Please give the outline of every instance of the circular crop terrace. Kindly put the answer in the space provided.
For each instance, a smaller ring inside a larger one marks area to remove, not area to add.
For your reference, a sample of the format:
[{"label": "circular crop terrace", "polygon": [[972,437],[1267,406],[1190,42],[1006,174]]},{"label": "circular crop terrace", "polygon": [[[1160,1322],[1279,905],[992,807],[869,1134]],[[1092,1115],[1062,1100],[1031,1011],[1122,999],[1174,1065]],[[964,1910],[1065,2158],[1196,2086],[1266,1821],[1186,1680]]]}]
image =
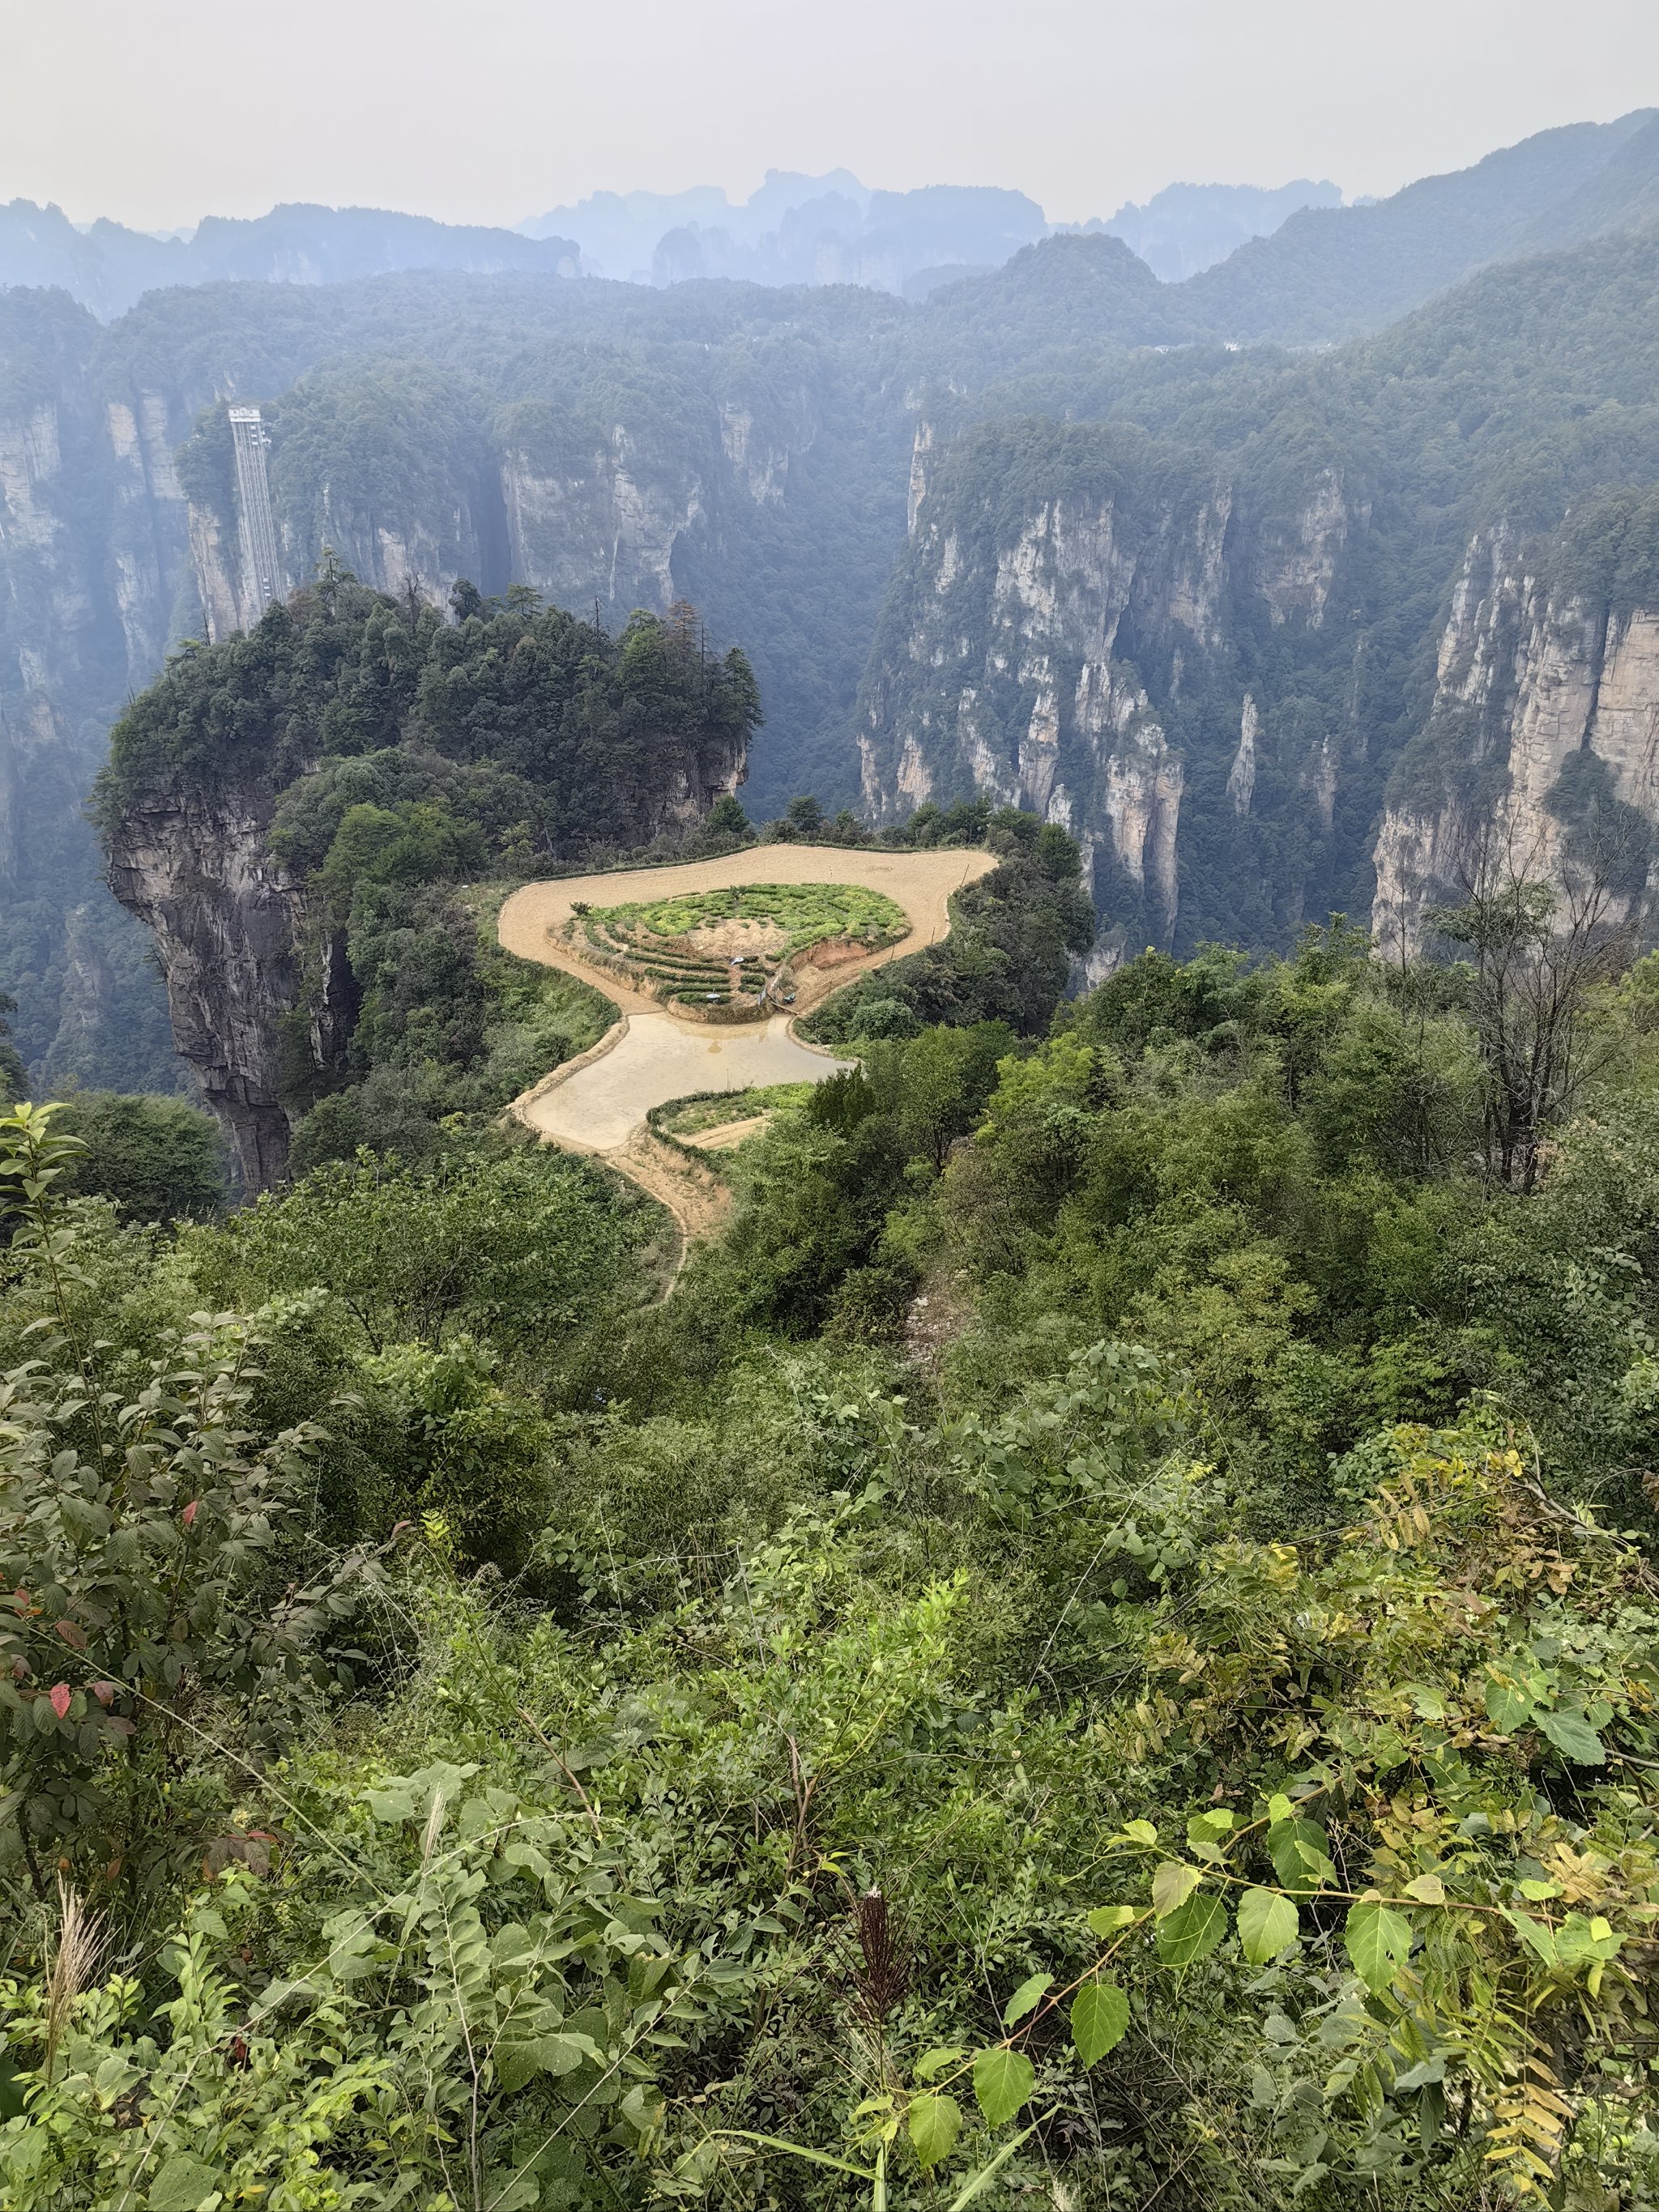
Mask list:
[{"label": "circular crop terrace", "polygon": [[883,893],[856,884],[764,882],[679,890],[653,901],[602,907],[579,902],[563,926],[563,939],[578,958],[619,975],[672,1009],[704,1019],[757,1020],[796,1000],[796,966],[804,961],[820,969],[860,962],[871,951],[900,943],[910,932],[904,908]]}]

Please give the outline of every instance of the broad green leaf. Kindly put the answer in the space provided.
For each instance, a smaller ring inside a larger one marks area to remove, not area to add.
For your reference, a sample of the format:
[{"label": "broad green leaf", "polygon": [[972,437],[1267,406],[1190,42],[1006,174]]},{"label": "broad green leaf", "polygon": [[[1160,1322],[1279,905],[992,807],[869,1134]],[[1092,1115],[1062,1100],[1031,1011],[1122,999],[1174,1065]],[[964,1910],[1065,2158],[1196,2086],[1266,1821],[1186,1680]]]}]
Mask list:
[{"label": "broad green leaf", "polygon": [[1212,1859],[1220,1856],[1220,1838],[1228,1834],[1236,1824],[1236,1815],[1227,1808],[1215,1808],[1190,1819],[1186,1828],[1189,1847]]},{"label": "broad green leaf", "polygon": [[1269,1799],[1267,1818],[1270,1826],[1291,1820],[1296,1816],[1291,1799],[1283,1793],[1274,1793]]},{"label": "broad green leaf", "polygon": [[1280,1887],[1297,1895],[1308,1895],[1334,1876],[1324,1830],[1316,1824],[1298,1818],[1275,1823],[1268,1831],[1267,1849]]},{"label": "broad green leaf", "polygon": [[1510,1909],[1504,1913],[1516,1935],[1547,1969],[1554,1970],[1560,1962],[1555,1936],[1547,1924],[1528,1915]]},{"label": "broad green leaf", "polygon": [[937,2046],[926,2052],[914,2069],[917,2081],[929,2081],[957,2063],[966,2055],[961,2047]]},{"label": "broad green leaf", "polygon": [[1299,1917],[1295,1902],[1278,1893],[1255,1887],[1246,1892],[1239,1902],[1237,1915],[1238,1934],[1244,1957],[1252,1965],[1267,1964],[1296,1941],[1299,1931]]},{"label": "broad green leaf", "polygon": [[1606,1751],[1601,1739],[1581,1713],[1569,1707],[1549,1712],[1537,1711],[1534,1717],[1542,1733],[1565,1757],[1577,1764],[1597,1765],[1605,1763]]},{"label": "broad green leaf", "polygon": [[908,2135],[920,2165],[925,2172],[949,2155],[961,2131],[962,2119],[961,2109],[954,2099],[945,2094],[929,2094],[910,2100],[908,2115]]},{"label": "broad green leaf", "polygon": [[1444,1905],[1446,1900],[1446,1893],[1441,1879],[1431,1872],[1417,1876],[1405,1886],[1404,1893],[1418,1902],[1432,1906]]},{"label": "broad green leaf", "polygon": [[[664,2107],[653,2085],[647,2082],[635,2082],[621,2099],[618,2110],[628,2124],[641,2135],[653,2131],[661,2123]],[[540,2202],[539,2193],[528,2201],[532,2206]]]},{"label": "broad green leaf", "polygon": [[1493,1724],[1504,1734],[1510,1734],[1528,1723],[1532,1716],[1532,1706],[1524,1692],[1512,1682],[1489,1676],[1484,1688],[1484,1706]]},{"label": "broad green leaf", "polygon": [[1100,1938],[1106,1938],[1131,1924],[1138,1916],[1134,1907],[1125,1905],[1114,1905],[1093,1909],[1087,1916],[1087,1924],[1091,1932]]},{"label": "broad green leaf", "polygon": [[1154,1911],[1160,1921],[1184,1904],[1199,1885],[1202,1876],[1199,1869],[1181,1861],[1165,1861],[1154,1871],[1152,1884],[1152,1901]]},{"label": "broad green leaf", "polygon": [[1541,1902],[1561,1895],[1560,1885],[1552,1881],[1522,1880],[1516,1886],[1522,1896],[1530,1901]]},{"label": "broad green leaf", "polygon": [[1447,2061],[1443,2053],[1437,2052],[1395,2076],[1394,2087],[1396,2091],[1410,2092],[1444,2081]]},{"label": "broad green leaf", "polygon": [[510,2094],[523,2088],[539,2070],[538,2042],[534,2040],[500,2044],[495,2053],[496,2073],[501,2088]]},{"label": "broad green leaf", "polygon": [[1091,2068],[1121,2041],[1129,2023],[1130,2011],[1127,1996],[1116,1984],[1108,1982],[1089,1981],[1079,1990],[1071,2008],[1071,2026],[1073,2042],[1085,2069]]},{"label": "broad green leaf", "polygon": [[1122,1832],[1124,1837],[1133,1842],[1147,1846],[1154,1845],[1158,1839],[1158,1831],[1154,1825],[1144,1820],[1137,1819],[1127,1822]]},{"label": "broad green leaf", "polygon": [[1001,2046],[981,2049],[974,2061],[973,2075],[975,2094],[988,2124],[997,2127],[1013,2117],[1030,2097],[1035,2081],[1035,2069],[1030,2060],[1022,2053]]},{"label": "broad green leaf", "polygon": [[146,2201],[150,2212],[195,2212],[204,2199],[217,2192],[223,2179],[218,2171],[191,2154],[179,2151],[167,2158],[159,2169]]},{"label": "broad green leaf", "polygon": [[1389,1986],[1409,1955],[1413,1934],[1411,1923],[1405,1916],[1375,1900],[1364,1899],[1355,1905],[1347,1914],[1344,1941],[1355,1970],[1371,1994],[1378,1994]]},{"label": "broad green leaf", "polygon": [[1158,1923],[1156,1939],[1158,1953],[1162,1963],[1175,1967],[1187,1967],[1206,1956],[1218,1947],[1226,1931],[1228,1912],[1219,1894],[1200,1893],[1194,1893]]},{"label": "broad green leaf", "polygon": [[544,2071],[556,2077],[575,2071],[587,2057],[599,2057],[590,2039],[567,2034],[552,2034],[539,2039],[536,2046],[539,2065]]},{"label": "broad green leaf", "polygon": [[1028,1978],[1011,1997],[1003,2014],[1003,2025],[1012,2027],[1031,2011],[1053,1984],[1054,1978],[1051,1974],[1041,1972]]}]

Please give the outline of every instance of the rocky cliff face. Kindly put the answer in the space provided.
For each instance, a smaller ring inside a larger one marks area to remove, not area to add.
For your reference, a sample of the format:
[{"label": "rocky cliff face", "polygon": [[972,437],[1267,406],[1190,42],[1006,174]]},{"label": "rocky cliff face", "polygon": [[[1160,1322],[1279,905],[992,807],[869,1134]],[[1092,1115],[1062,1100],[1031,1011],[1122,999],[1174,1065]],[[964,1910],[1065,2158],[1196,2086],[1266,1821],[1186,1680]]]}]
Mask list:
[{"label": "rocky cliff face", "polygon": [[[267,786],[210,791],[170,778],[124,816],[110,847],[110,883],[121,903],[150,927],[165,970],[173,1038],[231,1142],[244,1187],[252,1193],[280,1180],[287,1161],[290,1121],[280,1102],[282,1020],[300,1000],[303,906],[301,894],[264,848],[275,794]],[[318,1042],[335,1046],[344,1042],[329,1036]]]},{"label": "rocky cliff face", "polygon": [[619,423],[576,471],[551,471],[524,446],[511,447],[501,457],[501,475],[511,574],[560,605],[580,608],[598,599],[609,610],[665,611],[677,596],[672,565],[681,537],[696,526],[705,513],[702,474],[683,464],[667,474],[641,464],[634,437]]},{"label": "rocky cliff face", "polygon": [[[574,437],[569,412],[551,411],[557,434],[531,435],[532,403],[498,409],[486,392],[422,365],[317,371],[310,359],[331,343],[325,325],[270,308],[169,334],[164,312],[107,334],[62,301],[38,294],[0,299],[0,984],[24,1000],[18,1038],[42,1088],[64,1079],[165,1088],[179,1079],[143,934],[108,900],[82,811],[112,719],[185,638],[222,639],[248,627],[258,611],[243,567],[224,401],[259,400],[271,422],[270,493],[289,577],[309,576],[325,542],[366,583],[442,602],[463,574],[492,593],[518,581],[618,627],[636,605],[660,612],[691,589],[721,642],[744,635],[747,593],[727,580],[731,551],[759,524],[802,532],[788,512],[793,463],[818,437],[817,399],[799,362],[765,343],[698,359],[685,404],[603,387],[615,410],[579,417],[605,426]],[[224,957],[263,958],[275,925],[259,905],[283,902],[270,867],[242,852],[256,807],[213,864],[211,823],[180,822],[169,836],[192,860],[169,872],[134,842],[122,890],[167,945],[221,936]],[[235,1036],[262,992],[251,981],[204,1012],[212,954],[168,956],[181,1050],[228,1120],[251,1180],[264,1179],[274,1107],[256,1063],[210,1042],[210,1030]],[[687,770],[663,797],[661,822],[696,820],[739,772],[719,762]]]},{"label": "rocky cliff face", "polygon": [[41,1088],[69,1080],[167,1086],[173,1080],[156,982],[143,964],[142,933],[112,906],[100,883],[99,855],[81,811],[100,760],[106,722],[129,686],[148,681],[165,648],[177,569],[173,551],[184,509],[172,476],[165,404],[108,398],[95,371],[95,326],[51,295],[17,295],[0,301],[0,358],[8,371],[0,397],[0,987],[18,997],[17,1041]]},{"label": "rocky cliff face", "polygon": [[[125,807],[108,842],[108,882],[120,904],[149,927],[164,973],[174,1044],[228,1137],[244,1189],[252,1194],[283,1181],[295,1115],[289,1109],[300,1067],[325,1086],[343,1079],[361,998],[343,939],[266,847],[277,791],[258,772],[234,782],[204,782],[175,775],[158,778]],[[693,825],[744,779],[744,752],[706,744],[665,773],[659,789],[642,796],[641,836]]]},{"label": "rocky cliff face", "polygon": [[1386,947],[1417,944],[1425,904],[1455,901],[1467,887],[1485,849],[1528,877],[1561,881],[1583,798],[1625,807],[1625,836],[1659,824],[1659,605],[1614,605],[1605,592],[1551,580],[1551,547],[1525,544],[1501,527],[1476,535],[1467,550],[1439,641],[1434,701],[1424,732],[1400,764],[1376,840],[1373,931]]},{"label": "rocky cliff face", "polygon": [[947,447],[923,423],[916,437],[909,486],[910,551],[887,608],[856,713],[865,805],[879,818],[971,793],[1028,808],[1065,827],[1080,843],[1105,927],[1094,970],[1110,965],[1124,945],[1180,939],[1184,874],[1195,843],[1182,824],[1195,799],[1212,824],[1224,816],[1249,868],[1261,828],[1270,843],[1294,822],[1316,846],[1331,830],[1342,729],[1318,726],[1245,689],[1252,641],[1282,630],[1328,658],[1320,636],[1352,532],[1364,530],[1370,510],[1331,468],[1310,475],[1299,504],[1270,518],[1246,514],[1224,474],[1188,474],[1178,489],[1156,489],[1110,462],[1109,436],[1097,431],[981,432]]},{"label": "rocky cliff face", "polygon": [[[384,668],[388,602],[349,588],[325,611],[316,595],[274,612],[255,640],[195,655],[135,707],[122,729],[103,796],[109,884],[120,905],[148,927],[165,975],[173,1041],[232,1145],[244,1190],[257,1194],[283,1179],[294,1124],[314,1096],[348,1083],[363,988],[342,922],[314,883],[347,799],[290,870],[270,850],[270,828],[287,792],[300,809],[331,805],[329,734],[342,681],[320,673],[311,626],[336,639],[356,625],[355,671]],[[575,628],[562,615],[506,614],[463,633],[460,664],[445,658],[456,636],[427,610],[404,631],[395,607],[391,628],[415,655],[377,707],[371,746],[384,797],[452,789],[483,854],[500,854],[507,829],[488,831],[482,817],[509,770],[489,750],[493,737],[510,760],[528,711],[557,731],[570,704],[587,704],[599,726],[553,743],[540,763],[525,760],[518,803],[533,809],[555,854],[574,856],[595,842],[629,846],[697,823],[744,779],[752,700],[742,670],[706,668],[672,625],[647,680],[632,681],[628,647],[579,632],[580,676],[558,660]],[[436,666],[472,679],[475,714],[460,739],[445,721],[424,721],[422,677]],[[511,653],[542,641],[553,677],[532,696],[495,684]],[[419,897],[443,909],[453,862],[438,857],[425,866]],[[222,726],[234,714],[245,726],[217,744],[173,744],[178,730]],[[400,908],[399,960],[419,932]],[[368,975],[389,956],[371,927]]]}]

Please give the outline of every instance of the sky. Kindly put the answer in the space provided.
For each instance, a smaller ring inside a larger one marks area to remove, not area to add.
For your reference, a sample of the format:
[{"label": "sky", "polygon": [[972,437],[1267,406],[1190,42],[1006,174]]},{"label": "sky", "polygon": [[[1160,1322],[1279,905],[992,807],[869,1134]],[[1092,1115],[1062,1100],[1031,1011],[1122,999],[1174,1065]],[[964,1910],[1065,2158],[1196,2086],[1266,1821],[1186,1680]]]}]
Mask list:
[{"label": "sky", "polygon": [[0,67],[6,89],[0,197],[58,202],[77,222],[104,214],[145,229],[187,225],[206,212],[252,216],[284,199],[392,207],[460,222],[510,224],[599,189],[669,191],[712,182],[744,198],[771,167],[814,172],[845,165],[869,185],[997,184],[1024,189],[1056,221],[1083,220],[1178,180],[1273,183],[1329,176],[1352,194],[1381,194],[1549,126],[1659,104],[1659,0],[289,0],[260,7],[189,0],[0,0]]}]

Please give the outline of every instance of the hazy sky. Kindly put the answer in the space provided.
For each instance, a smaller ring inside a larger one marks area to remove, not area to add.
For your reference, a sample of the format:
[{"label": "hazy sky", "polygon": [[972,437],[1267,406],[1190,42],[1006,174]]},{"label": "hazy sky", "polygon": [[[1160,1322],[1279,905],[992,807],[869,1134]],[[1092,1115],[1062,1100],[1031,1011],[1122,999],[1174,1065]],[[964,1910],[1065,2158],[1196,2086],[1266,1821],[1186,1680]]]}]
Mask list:
[{"label": "hazy sky", "polygon": [[5,86],[0,198],[56,199],[77,221],[103,213],[148,228],[188,223],[207,211],[253,215],[285,198],[398,207],[454,220],[509,223],[600,187],[669,189],[708,181],[744,197],[769,166],[817,171],[844,163],[872,185],[995,182],[1025,189],[1057,220],[1100,215],[1176,179],[1276,183],[1297,175],[1331,176],[1351,192],[1383,192],[1549,125],[1659,103],[1659,0],[282,0],[258,7],[233,0],[0,0],[0,66]]}]

